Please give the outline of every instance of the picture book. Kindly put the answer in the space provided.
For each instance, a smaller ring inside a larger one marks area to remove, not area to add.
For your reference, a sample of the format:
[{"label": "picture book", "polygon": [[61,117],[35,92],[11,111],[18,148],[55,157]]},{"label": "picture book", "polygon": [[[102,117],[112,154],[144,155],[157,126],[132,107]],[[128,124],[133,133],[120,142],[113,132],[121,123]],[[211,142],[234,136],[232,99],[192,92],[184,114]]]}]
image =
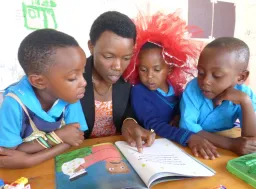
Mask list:
[{"label": "picture book", "polygon": [[216,173],[212,169],[203,164],[185,152],[169,140],[165,139],[156,139],[152,147],[144,148],[142,153],[139,153],[136,148],[129,146],[126,142],[120,141],[116,142],[115,145],[111,143],[105,143],[83,148],[57,156],[55,159],[56,169],[56,189],[62,189],[78,188],[95,189],[143,189],[150,188],[154,185],[161,182],[188,178],[197,177],[207,177],[212,176]]}]

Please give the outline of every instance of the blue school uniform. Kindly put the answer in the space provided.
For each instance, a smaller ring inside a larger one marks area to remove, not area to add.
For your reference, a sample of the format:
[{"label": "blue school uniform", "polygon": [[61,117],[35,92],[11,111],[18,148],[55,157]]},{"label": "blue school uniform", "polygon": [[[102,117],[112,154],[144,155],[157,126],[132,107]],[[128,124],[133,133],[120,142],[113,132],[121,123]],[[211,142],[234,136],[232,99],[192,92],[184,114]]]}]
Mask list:
[{"label": "blue school uniform", "polygon": [[176,112],[179,105],[179,97],[175,96],[173,87],[169,85],[169,90],[167,94],[159,88],[155,91],[150,90],[142,84],[137,84],[132,88],[131,95],[131,103],[134,110],[136,116],[140,124],[145,128],[149,130],[152,129],[160,136],[174,141],[182,145],[186,145],[189,137],[194,133],[187,130],[178,128],[170,125],[169,124]]},{"label": "blue school uniform", "polygon": [[[221,105],[214,107],[212,100],[205,98],[198,85],[197,77],[187,84],[185,91],[183,93],[182,98],[180,104],[181,118],[180,123],[180,127],[197,133],[202,130],[210,132],[216,132],[225,130],[230,129],[233,127],[236,120],[239,119],[242,127],[242,111],[241,106],[234,103],[230,101],[223,101]],[[244,85],[236,85],[234,88],[245,93],[251,98],[254,110],[256,112],[256,96],[248,86]]]},{"label": "blue school uniform", "polygon": [[[70,104],[60,99],[56,101],[49,111],[45,112],[42,108],[40,103],[36,96],[32,87],[28,80],[27,76],[24,76],[19,82],[12,85],[7,88],[4,95],[12,93],[18,97],[27,110],[29,115],[39,131],[50,132],[60,128],[62,120],[67,124],[76,122],[80,124],[80,128],[83,132],[88,129],[84,114],[83,113],[81,105],[79,101],[73,104]],[[28,137],[33,131],[30,124],[28,116],[24,111],[19,103],[14,98],[9,96],[5,96],[2,104],[0,108],[0,146],[5,147],[13,147],[17,146],[22,143],[24,138]]]}]

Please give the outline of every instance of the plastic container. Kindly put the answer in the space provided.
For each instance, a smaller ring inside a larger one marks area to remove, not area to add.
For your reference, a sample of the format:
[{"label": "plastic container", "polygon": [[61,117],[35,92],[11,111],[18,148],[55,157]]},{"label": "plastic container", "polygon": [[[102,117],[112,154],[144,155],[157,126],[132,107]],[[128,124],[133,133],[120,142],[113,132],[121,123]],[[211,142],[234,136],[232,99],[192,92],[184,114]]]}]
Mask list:
[{"label": "plastic container", "polygon": [[256,153],[252,153],[254,154],[250,154],[242,156],[238,158],[233,159],[229,161],[228,162],[226,167],[228,171],[235,175],[239,178],[243,180],[255,188],[256,188]]}]

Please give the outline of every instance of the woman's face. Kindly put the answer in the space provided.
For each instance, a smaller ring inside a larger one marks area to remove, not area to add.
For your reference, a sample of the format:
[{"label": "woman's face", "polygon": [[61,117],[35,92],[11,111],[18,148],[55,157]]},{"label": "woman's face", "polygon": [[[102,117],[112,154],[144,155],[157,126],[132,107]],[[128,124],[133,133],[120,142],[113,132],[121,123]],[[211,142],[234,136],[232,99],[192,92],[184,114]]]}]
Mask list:
[{"label": "woman's face", "polygon": [[89,40],[89,47],[90,51],[93,56],[94,60],[94,67],[98,74],[107,82],[111,84],[112,84],[116,83],[123,73],[129,64],[133,53],[134,42],[132,38],[125,38],[121,37],[110,31],[106,31],[101,34],[100,38],[96,41],[95,45],[92,45]]}]

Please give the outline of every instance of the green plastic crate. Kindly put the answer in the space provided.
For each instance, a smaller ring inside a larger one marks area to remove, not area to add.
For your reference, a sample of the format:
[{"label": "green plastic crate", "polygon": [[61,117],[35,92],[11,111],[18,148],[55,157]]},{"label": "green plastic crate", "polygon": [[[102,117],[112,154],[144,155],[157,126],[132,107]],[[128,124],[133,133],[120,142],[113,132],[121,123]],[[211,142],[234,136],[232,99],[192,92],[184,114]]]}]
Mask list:
[{"label": "green plastic crate", "polygon": [[252,153],[254,154],[250,154],[242,156],[238,158],[233,159],[229,161],[228,162],[226,167],[228,171],[235,175],[239,178],[243,180],[255,188],[256,188],[256,153]]}]

